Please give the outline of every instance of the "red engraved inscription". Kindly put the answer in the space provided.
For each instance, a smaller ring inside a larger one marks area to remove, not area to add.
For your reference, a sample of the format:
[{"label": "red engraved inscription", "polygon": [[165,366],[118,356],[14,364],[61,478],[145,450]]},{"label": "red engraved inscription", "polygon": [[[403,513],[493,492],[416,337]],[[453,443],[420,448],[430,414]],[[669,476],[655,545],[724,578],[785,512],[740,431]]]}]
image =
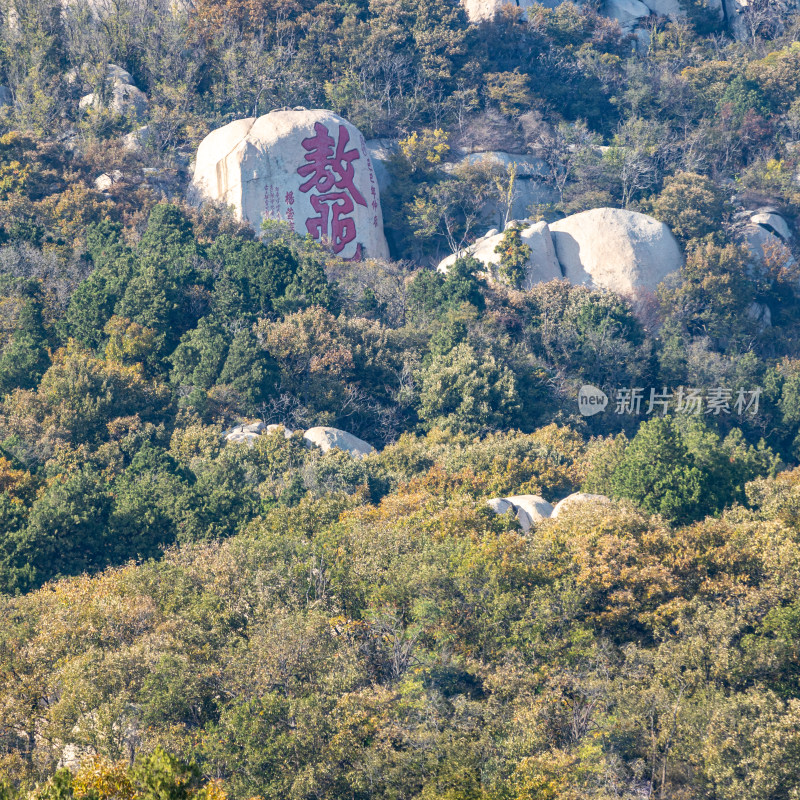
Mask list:
[{"label": "red engraved inscription", "polygon": [[349,134],[344,124],[339,126],[337,140],[332,136],[324,124],[317,122],[314,127],[314,136],[304,139],[302,145],[306,152],[304,164],[297,169],[298,174],[305,179],[298,189],[304,193],[314,192],[309,199],[318,216],[306,220],[306,229],[316,240],[329,239],[335,253],[339,253],[358,236],[355,221],[351,216],[356,204],[367,207],[367,202],[354,184],[355,171],[352,163],[361,157],[356,147],[348,150]]}]

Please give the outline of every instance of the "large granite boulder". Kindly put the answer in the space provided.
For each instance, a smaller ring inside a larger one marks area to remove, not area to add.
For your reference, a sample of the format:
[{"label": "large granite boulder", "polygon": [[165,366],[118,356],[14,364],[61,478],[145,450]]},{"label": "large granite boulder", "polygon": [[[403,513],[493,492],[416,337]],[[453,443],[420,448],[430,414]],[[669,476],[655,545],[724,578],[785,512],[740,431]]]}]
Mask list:
[{"label": "large granite boulder", "polygon": [[653,12],[645,3],[640,0],[607,0],[604,4],[604,11],[605,15],[618,21],[623,30],[630,31],[640,19],[650,16]]},{"label": "large granite boulder", "polygon": [[658,284],[681,267],[683,260],[679,245],[667,225],[646,215],[622,209],[599,208],[572,215],[549,226],[553,239],[557,257],[565,277],[573,284],[582,284],[614,291],[627,296],[635,296],[654,291]]},{"label": "large granite boulder", "polygon": [[607,496],[603,495],[578,492],[570,495],[558,502],[553,509],[550,516],[554,519],[557,518],[567,510],[583,504],[588,504],[593,506],[602,505],[607,505],[612,502]]},{"label": "large granite boulder", "polygon": [[192,202],[217,201],[232,207],[238,218],[247,221],[259,232],[265,220],[283,220],[302,235],[310,234],[316,240],[328,242],[336,254],[346,259],[358,260],[364,257],[388,258],[377,178],[364,138],[354,126],[330,111],[300,109],[278,110],[260,117],[237,120],[210,133],[199,145],[189,197]]},{"label": "large granite boulder", "polygon": [[[520,235],[523,242],[532,249],[525,271],[525,277],[522,288],[528,291],[533,285],[564,277],[556,255],[555,247],[546,222],[531,223],[521,230]],[[467,249],[466,253],[488,266],[499,264],[501,255],[496,252],[496,248],[503,238],[503,234],[496,231],[490,232]],[[437,268],[441,272],[446,272],[458,257],[454,254],[441,261]]]},{"label": "large granite boulder", "polygon": [[267,426],[261,421],[256,421],[252,423],[243,423],[223,432],[223,436],[227,444],[246,444],[252,447],[254,443],[265,431]]},{"label": "large granite boulder", "polygon": [[493,498],[487,501],[487,505],[498,515],[502,515],[508,513],[514,513],[513,505],[505,498]]},{"label": "large granite boulder", "polygon": [[365,441],[349,433],[332,427],[321,426],[312,428],[306,431],[303,437],[307,446],[318,446],[324,453],[334,448],[348,452],[355,457],[362,457],[376,451],[374,447]]},{"label": "large granite boulder", "polygon": [[[605,0],[600,5],[603,14],[609,18],[616,19],[624,30],[629,31],[635,27],[639,21],[653,14],[674,20],[686,17],[686,3],[681,0]],[[535,4],[534,0],[461,0],[470,22],[479,22],[492,19],[506,5],[522,9],[524,13]],[[703,13],[716,20],[722,20],[726,17],[725,7],[732,32],[738,34],[743,23],[737,18],[749,0],[705,0]],[[543,5],[550,8],[560,5],[562,0],[544,0]]]}]

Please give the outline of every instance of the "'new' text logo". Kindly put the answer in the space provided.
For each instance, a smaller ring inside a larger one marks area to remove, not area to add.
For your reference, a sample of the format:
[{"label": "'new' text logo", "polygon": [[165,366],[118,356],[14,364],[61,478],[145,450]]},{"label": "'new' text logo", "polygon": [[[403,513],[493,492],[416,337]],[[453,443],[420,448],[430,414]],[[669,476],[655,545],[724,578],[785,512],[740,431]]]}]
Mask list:
[{"label": "'new' text logo", "polygon": [[591,385],[585,385],[580,388],[578,396],[580,413],[584,416],[592,416],[600,412],[604,411],[608,404],[609,400],[606,394],[599,389]]}]

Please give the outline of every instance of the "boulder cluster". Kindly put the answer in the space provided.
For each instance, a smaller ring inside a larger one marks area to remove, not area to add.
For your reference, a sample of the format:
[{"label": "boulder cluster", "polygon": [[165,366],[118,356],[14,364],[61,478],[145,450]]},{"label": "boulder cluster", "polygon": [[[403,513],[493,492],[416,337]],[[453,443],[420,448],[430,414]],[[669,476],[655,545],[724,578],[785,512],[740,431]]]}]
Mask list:
[{"label": "boulder cluster", "polygon": [[578,492],[565,497],[554,506],[538,495],[524,495],[501,498],[494,498],[487,501],[488,506],[497,514],[509,514],[515,517],[523,531],[527,533],[543,520],[556,518],[568,508],[583,504],[601,505],[611,503],[610,499],[603,495]]},{"label": "boulder cluster", "polygon": [[138,119],[145,117],[148,106],[148,99],[144,92],[136,86],[130,73],[118,65],[108,64],[102,89],[83,96],[79,102],[79,108],[84,111],[99,110],[105,108],[120,115]]},{"label": "boulder cluster", "polygon": [[[693,7],[689,0],[603,0],[599,5],[599,10],[606,16],[617,21],[625,32],[645,32],[643,25],[644,21],[653,17],[663,17],[672,20],[685,19]],[[731,33],[738,41],[747,37],[747,31],[742,15],[750,0],[706,0],[703,5],[703,13],[709,19],[720,23],[725,22]],[[504,6],[511,5],[526,11],[538,3],[538,0],[462,0],[462,4],[470,21],[475,23],[492,19]],[[549,0],[545,5],[549,7],[559,6],[562,0]],[[583,5],[585,0],[576,0],[577,5]]]},{"label": "boulder cluster", "polygon": [[[303,434],[303,442],[308,447],[318,447],[323,453],[335,448],[350,453],[353,457],[360,458],[375,452],[375,448],[365,441],[349,433],[336,428],[325,426],[318,426],[306,430]],[[224,432],[225,441],[230,444],[239,444],[244,443],[252,446],[257,439],[264,435],[281,432],[285,438],[289,438],[296,432],[278,424],[266,424],[260,420],[255,422],[240,424]]]},{"label": "boulder cluster", "polygon": [[[603,495],[577,492],[569,495],[553,505],[538,495],[521,495],[489,499],[486,504],[497,514],[510,514],[515,518],[524,532],[528,532],[545,519],[557,518],[567,507],[587,503],[595,505],[611,503],[610,499]],[[307,447],[317,447],[324,453],[336,448],[356,458],[362,458],[377,451],[374,447],[365,441],[345,431],[333,427],[317,426],[303,432],[303,444]],[[260,421],[238,425],[224,432],[223,436],[228,444],[246,444],[250,446],[262,436],[277,433],[288,439],[296,433],[280,424],[266,424]]]},{"label": "boulder cluster", "polygon": [[[660,282],[681,267],[683,258],[679,244],[666,225],[644,214],[623,209],[599,208],[572,215],[553,223],[510,222],[508,226],[521,225],[520,238],[530,249],[522,289],[528,289],[536,284],[562,278],[573,284],[611,290],[626,296],[637,297],[654,291]],[[501,262],[497,248],[504,236],[494,228],[460,255],[470,255],[489,267]],[[452,255],[438,265],[439,271],[446,272],[458,256]]]}]

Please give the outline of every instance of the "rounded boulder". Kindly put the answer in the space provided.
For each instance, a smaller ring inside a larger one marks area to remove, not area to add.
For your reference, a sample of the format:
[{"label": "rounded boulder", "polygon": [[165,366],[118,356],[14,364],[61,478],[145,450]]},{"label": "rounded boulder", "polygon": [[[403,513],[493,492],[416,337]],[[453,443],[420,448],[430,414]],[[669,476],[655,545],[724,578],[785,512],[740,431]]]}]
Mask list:
[{"label": "rounded boulder", "polygon": [[611,503],[611,499],[604,495],[578,492],[566,497],[557,503],[553,509],[551,514],[551,518],[555,519],[571,507],[574,507],[582,504],[601,505],[606,505]]},{"label": "rounded boulder", "polygon": [[572,215],[549,226],[558,260],[567,279],[573,284],[582,284],[610,290],[622,295],[633,296],[651,292],[669,275],[680,269],[684,260],[678,242],[665,224],[647,215],[623,209],[599,208]]},{"label": "rounded boulder", "polygon": [[355,457],[362,457],[375,452],[375,448],[365,441],[347,432],[332,427],[321,426],[308,429],[303,437],[307,446],[318,446],[324,453],[334,448],[348,452]]},{"label": "rounded boulder", "polygon": [[328,244],[335,254],[345,259],[388,258],[377,177],[363,136],[353,125],[330,111],[299,109],[275,110],[261,117],[237,120],[210,133],[199,145],[188,199],[195,204],[213,201],[232,207],[237,218],[249,222],[258,233],[267,220],[285,222],[299,234]]}]

